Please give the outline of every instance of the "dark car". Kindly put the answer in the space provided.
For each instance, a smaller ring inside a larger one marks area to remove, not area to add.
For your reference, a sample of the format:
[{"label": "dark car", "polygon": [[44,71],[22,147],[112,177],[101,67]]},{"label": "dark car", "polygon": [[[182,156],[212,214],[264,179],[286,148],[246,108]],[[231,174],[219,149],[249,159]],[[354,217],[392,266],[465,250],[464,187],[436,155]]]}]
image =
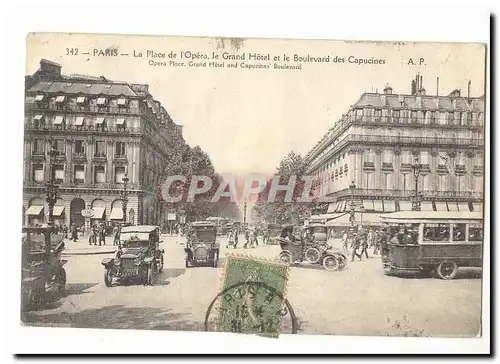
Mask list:
[{"label": "dark car", "polygon": [[213,267],[217,267],[219,258],[219,251],[220,247],[217,241],[217,225],[209,221],[198,221],[190,224],[190,235],[188,236],[187,245],[185,249],[186,256],[185,265],[187,267],[198,265],[212,265]]},{"label": "dark car", "polygon": [[103,259],[102,264],[105,268],[104,280],[107,287],[112,286],[113,280],[116,277],[121,283],[132,278],[140,278],[145,285],[153,285],[154,276],[163,270],[164,262],[164,250],[159,248],[160,240],[160,230],[159,226],[142,225],[137,226],[129,226],[121,228],[119,248],[117,252],[115,258],[107,258]]},{"label": "dark car", "polygon": [[61,255],[64,248],[63,236],[55,233],[55,229],[51,227],[25,227],[23,230],[24,236],[22,242],[22,303],[23,309],[34,309],[39,308],[42,304],[55,296],[59,297],[64,292],[66,284],[66,273],[63,267],[67,260],[61,260]]}]

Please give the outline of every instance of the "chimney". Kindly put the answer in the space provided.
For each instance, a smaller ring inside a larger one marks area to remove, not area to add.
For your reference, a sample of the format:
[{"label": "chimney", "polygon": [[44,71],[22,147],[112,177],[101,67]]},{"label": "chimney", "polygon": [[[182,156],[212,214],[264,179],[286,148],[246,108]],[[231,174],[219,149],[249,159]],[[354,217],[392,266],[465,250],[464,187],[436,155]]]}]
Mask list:
[{"label": "chimney", "polygon": [[392,88],[388,83],[383,90],[384,94],[392,94],[393,89]]},{"label": "chimney", "polygon": [[439,96],[439,77],[437,77],[437,85],[436,92],[436,96]]},{"label": "chimney", "polygon": [[423,76],[420,76],[419,87],[418,91],[419,91],[420,93],[423,88]]},{"label": "chimney", "polygon": [[57,63],[43,59],[41,59],[39,65],[40,63],[40,67],[39,71],[44,74],[54,76],[60,76],[61,74],[61,65]]},{"label": "chimney", "polygon": [[471,87],[471,80],[469,80],[468,83],[468,89],[467,98],[470,99]]}]

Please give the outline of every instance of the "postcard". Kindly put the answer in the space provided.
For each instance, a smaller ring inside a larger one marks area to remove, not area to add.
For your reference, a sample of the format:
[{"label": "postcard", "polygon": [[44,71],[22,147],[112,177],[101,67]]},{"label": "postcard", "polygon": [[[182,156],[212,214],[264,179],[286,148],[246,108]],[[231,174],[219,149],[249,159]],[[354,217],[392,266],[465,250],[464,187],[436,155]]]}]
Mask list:
[{"label": "postcard", "polygon": [[22,243],[21,325],[29,326],[106,329],[229,332],[233,335],[263,335],[278,341],[282,335],[320,335],[461,338],[481,337],[483,266],[485,262],[484,213],[486,78],[486,45],[477,43],[386,42],[44,33],[28,34],[24,102],[23,216]]}]

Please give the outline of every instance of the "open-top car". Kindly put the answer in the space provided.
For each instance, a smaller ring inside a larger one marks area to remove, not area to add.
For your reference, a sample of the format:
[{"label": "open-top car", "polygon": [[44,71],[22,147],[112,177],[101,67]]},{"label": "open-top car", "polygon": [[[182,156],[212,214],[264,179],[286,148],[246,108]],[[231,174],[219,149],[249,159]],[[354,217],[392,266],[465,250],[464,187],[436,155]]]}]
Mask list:
[{"label": "open-top car", "polygon": [[63,266],[67,261],[61,259],[61,255],[64,248],[63,236],[55,233],[55,229],[51,227],[23,227],[22,252],[22,301],[23,309],[36,309],[50,297],[60,296],[64,292],[66,284],[66,273]]},{"label": "open-top car", "polygon": [[152,285],[154,280],[154,276],[163,270],[164,262],[164,250],[160,248],[160,230],[159,226],[143,225],[137,226],[126,226],[121,229],[119,246],[114,258],[106,258],[102,260],[102,264],[105,268],[104,279],[105,285],[108,287],[112,286],[114,277],[122,283],[132,278],[140,278],[145,285]]},{"label": "open-top car", "polygon": [[219,259],[219,251],[220,247],[217,241],[217,225],[210,221],[199,221],[191,223],[190,236],[188,236],[187,244],[185,250],[186,255],[185,264],[186,268],[195,265],[212,265],[213,267],[217,267]]}]

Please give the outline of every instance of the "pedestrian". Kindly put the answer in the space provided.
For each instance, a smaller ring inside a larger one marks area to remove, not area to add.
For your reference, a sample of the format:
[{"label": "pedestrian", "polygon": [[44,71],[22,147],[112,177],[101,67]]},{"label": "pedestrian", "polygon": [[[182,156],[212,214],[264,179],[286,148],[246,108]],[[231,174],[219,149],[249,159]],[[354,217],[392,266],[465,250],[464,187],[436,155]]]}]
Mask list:
[{"label": "pedestrian", "polygon": [[368,236],[365,231],[364,233],[361,237],[361,257],[363,254],[364,253],[367,259],[369,258],[367,250],[368,248]]},{"label": "pedestrian", "polygon": [[106,236],[104,224],[101,224],[99,231],[99,246],[101,246],[101,243],[104,243],[105,246],[106,244],[105,238]]},{"label": "pedestrian", "polygon": [[73,242],[76,242],[78,239],[78,232],[76,224],[73,223],[71,231],[71,238]]},{"label": "pedestrian", "polygon": [[236,249],[238,244],[239,232],[237,228],[234,231],[234,248]]},{"label": "pedestrian", "polygon": [[348,252],[348,235],[346,231],[344,231],[342,235],[342,246],[344,251],[347,252]]},{"label": "pedestrian", "polygon": [[229,231],[228,236],[228,245],[226,245],[226,249],[227,248],[230,246],[234,248],[234,233],[233,231]]},{"label": "pedestrian", "polygon": [[244,229],[244,233],[245,241],[244,248],[247,248],[248,246],[249,240],[250,238],[250,234],[248,228],[245,227]]},{"label": "pedestrian", "polygon": [[354,261],[355,257],[358,257],[360,261],[362,260],[361,249],[361,244],[359,236],[359,234],[355,234],[353,238],[352,244],[351,249],[352,247],[352,262]]},{"label": "pedestrian", "polygon": [[65,239],[68,239],[68,228],[66,224],[63,224],[63,234]]},{"label": "pedestrian", "polygon": [[258,238],[259,231],[256,227],[253,231],[253,237],[255,245],[256,246],[258,246],[259,245]]},{"label": "pedestrian", "polygon": [[93,228],[91,228],[89,232],[89,246],[93,245],[94,244],[95,246],[95,232]]},{"label": "pedestrian", "polygon": [[121,227],[120,229],[119,225],[116,225],[114,229],[114,238],[113,245],[120,245],[119,243]]}]

